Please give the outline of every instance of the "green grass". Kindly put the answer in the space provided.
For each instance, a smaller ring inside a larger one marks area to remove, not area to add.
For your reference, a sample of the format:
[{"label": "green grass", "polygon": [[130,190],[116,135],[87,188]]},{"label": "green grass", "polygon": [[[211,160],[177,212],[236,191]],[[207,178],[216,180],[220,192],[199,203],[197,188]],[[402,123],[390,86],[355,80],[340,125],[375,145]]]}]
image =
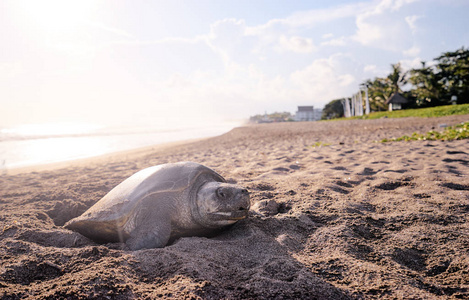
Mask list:
[{"label": "green grass", "polygon": [[383,143],[387,142],[400,141],[423,140],[439,140],[446,141],[466,139],[469,138],[469,121],[464,123],[446,128],[442,133],[435,131],[430,131],[425,134],[419,134],[415,132],[410,136],[406,135],[398,138],[388,139],[384,139],[380,141]]},{"label": "green grass", "polygon": [[332,145],[330,143],[316,142],[315,144],[311,145],[313,148],[318,147],[328,146]]},{"label": "green grass", "polygon": [[389,118],[419,117],[439,117],[453,115],[460,115],[469,114],[469,104],[461,104],[459,105],[451,105],[432,107],[428,108],[414,109],[400,110],[389,112],[390,111],[380,112],[375,112],[368,115],[353,117],[347,119],[377,119],[386,117]]}]

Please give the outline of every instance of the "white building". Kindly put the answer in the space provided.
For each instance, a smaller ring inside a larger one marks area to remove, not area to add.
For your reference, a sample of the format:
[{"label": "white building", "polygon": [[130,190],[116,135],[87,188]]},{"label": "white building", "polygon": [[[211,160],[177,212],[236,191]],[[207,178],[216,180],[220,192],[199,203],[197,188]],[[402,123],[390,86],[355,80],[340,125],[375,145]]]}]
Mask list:
[{"label": "white building", "polygon": [[314,109],[314,106],[298,106],[298,110],[295,115],[295,120],[298,121],[316,121],[321,119],[322,111],[322,109]]}]

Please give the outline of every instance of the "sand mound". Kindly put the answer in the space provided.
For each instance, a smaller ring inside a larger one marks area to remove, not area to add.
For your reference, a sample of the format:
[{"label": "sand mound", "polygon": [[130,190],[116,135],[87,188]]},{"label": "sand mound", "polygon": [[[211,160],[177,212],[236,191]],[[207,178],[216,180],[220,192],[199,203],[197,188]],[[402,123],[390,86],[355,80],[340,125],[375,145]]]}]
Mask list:
[{"label": "sand mound", "polygon": [[[0,183],[0,296],[4,299],[29,298],[33,299],[92,298],[122,299],[163,297],[168,298],[237,299],[243,298],[364,299],[428,299],[469,298],[469,151],[467,140],[447,142],[412,141],[381,144],[373,141],[417,132],[423,133],[444,123],[449,125],[468,120],[469,115],[430,119],[396,119],[255,125],[239,128],[219,137],[175,147],[97,161],[53,170],[1,176]],[[152,165],[187,160],[199,162],[213,168],[228,180],[245,186],[250,190],[253,209],[248,219],[239,222],[216,237],[184,237],[166,248],[130,252],[121,250],[121,244],[97,245],[79,234],[60,227],[68,220],[81,214],[120,182],[138,170]]]}]

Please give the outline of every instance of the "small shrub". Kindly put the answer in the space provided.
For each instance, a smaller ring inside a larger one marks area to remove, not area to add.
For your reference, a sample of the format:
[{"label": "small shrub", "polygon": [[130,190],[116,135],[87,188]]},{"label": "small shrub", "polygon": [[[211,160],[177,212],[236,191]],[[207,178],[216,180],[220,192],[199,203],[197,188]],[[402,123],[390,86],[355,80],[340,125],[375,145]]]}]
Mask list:
[{"label": "small shrub", "polygon": [[469,122],[465,122],[457,125],[446,128],[442,133],[435,131],[430,131],[425,134],[419,134],[415,132],[410,136],[405,135],[401,137],[397,138],[387,139],[383,139],[379,142],[386,143],[386,142],[399,141],[424,140],[439,140],[446,141],[466,139],[469,138]]}]

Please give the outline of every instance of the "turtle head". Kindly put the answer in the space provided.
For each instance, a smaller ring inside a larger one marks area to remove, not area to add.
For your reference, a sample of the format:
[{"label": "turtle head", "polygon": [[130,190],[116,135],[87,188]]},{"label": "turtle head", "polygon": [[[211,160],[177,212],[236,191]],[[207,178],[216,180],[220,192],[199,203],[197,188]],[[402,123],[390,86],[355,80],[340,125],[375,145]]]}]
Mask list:
[{"label": "turtle head", "polygon": [[250,206],[249,192],[243,187],[233,184],[218,182],[208,182],[201,187],[198,192],[196,201],[199,218],[198,222],[207,227],[221,227],[233,224],[238,221],[247,217]]}]

